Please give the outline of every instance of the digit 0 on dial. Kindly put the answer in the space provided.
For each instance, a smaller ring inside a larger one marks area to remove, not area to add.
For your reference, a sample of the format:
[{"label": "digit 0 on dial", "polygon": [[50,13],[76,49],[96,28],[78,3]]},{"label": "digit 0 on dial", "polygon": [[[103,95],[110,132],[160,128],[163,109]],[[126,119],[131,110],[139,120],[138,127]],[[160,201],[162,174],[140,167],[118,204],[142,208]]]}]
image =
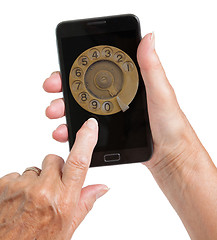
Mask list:
[{"label": "digit 0 on dial", "polygon": [[69,83],[72,95],[79,105],[86,110],[92,113],[102,115],[107,115],[114,114],[120,111],[126,111],[134,98],[138,89],[139,79],[137,69],[133,60],[123,51],[113,46],[101,45],[86,50],[76,59],[71,68],[69,79]]}]

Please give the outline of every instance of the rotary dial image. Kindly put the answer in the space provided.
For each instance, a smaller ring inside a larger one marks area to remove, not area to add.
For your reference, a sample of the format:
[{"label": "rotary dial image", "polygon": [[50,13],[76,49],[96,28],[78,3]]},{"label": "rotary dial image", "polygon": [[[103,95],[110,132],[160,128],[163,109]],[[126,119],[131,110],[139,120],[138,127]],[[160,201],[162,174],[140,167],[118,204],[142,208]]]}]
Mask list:
[{"label": "rotary dial image", "polygon": [[92,113],[102,115],[107,115],[114,114],[120,111],[125,111],[129,108],[129,104],[131,103],[135,96],[138,88],[139,80],[137,69],[132,59],[124,52],[116,47],[104,45],[100,45],[86,50],[76,59],[71,68],[69,78],[69,83],[71,92],[74,98],[81,107]]}]

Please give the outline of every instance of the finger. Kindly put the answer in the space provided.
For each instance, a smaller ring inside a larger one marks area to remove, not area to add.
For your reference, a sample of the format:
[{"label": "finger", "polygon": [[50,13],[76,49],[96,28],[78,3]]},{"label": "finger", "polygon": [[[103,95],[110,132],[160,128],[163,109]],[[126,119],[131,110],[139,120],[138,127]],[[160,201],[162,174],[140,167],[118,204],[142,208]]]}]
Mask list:
[{"label": "finger", "polygon": [[168,80],[165,73],[158,56],[155,50],[155,39],[154,34],[147,34],[142,40],[138,48],[137,55],[138,61],[143,78],[146,88],[148,109],[150,122],[153,138],[155,144],[160,144],[165,141],[173,142],[175,136],[176,138],[180,134],[182,134],[184,128],[186,127],[183,115],[178,104],[175,93]]},{"label": "finger", "polygon": [[62,169],[64,164],[64,160],[60,157],[56,155],[50,154],[44,158],[44,159],[42,163],[42,170],[40,176],[41,179],[47,183],[56,184],[56,180],[59,179],[61,179],[62,173]]},{"label": "finger", "polygon": [[20,176],[20,174],[16,172],[11,173],[7,174],[0,178],[0,186],[5,184],[7,182],[11,180],[16,179]]},{"label": "finger", "polygon": [[72,148],[65,165],[64,164],[63,170],[63,174],[62,178],[63,184],[69,189],[69,193],[71,190],[75,196],[77,191],[77,196],[80,196],[80,192],[84,181],[86,176],[87,171],[90,164],[91,159],[93,150],[97,142],[98,136],[98,124],[96,120],[97,119],[91,118],[89,120],[85,122],[81,128],[77,133],[75,142]]},{"label": "finger", "polygon": [[[151,102],[155,102],[153,103],[161,108],[170,110],[175,105],[177,106],[176,96],[167,78],[158,56],[155,50],[155,38],[154,33],[145,36],[140,43],[138,48],[137,55],[138,61],[143,79],[145,83],[146,88],[148,97],[149,97]],[[170,107],[170,109],[167,108]]]},{"label": "finger", "polygon": [[4,176],[0,178],[0,192],[2,192],[2,190],[6,187],[4,186],[8,186],[6,185],[13,180],[18,178],[19,176],[20,178],[20,174],[16,172],[12,172],[14,173],[10,173],[6,175],[4,175]]},{"label": "finger", "polygon": [[43,87],[46,92],[53,93],[57,93],[62,91],[62,84],[61,79],[60,72],[55,72],[53,73],[52,73],[50,77],[45,80],[43,84]]},{"label": "finger", "polygon": [[63,125],[58,126],[56,130],[54,130],[52,136],[55,140],[60,142],[64,142],[68,141],[68,129],[66,124],[61,124]]},{"label": "finger", "polygon": [[95,185],[91,185],[83,188],[81,192],[80,198],[77,209],[76,210],[75,215],[73,219],[73,223],[72,225],[73,233],[75,230],[83,220],[92,208],[97,199],[98,199],[108,192],[109,188],[105,185],[99,184]]},{"label": "finger", "polygon": [[51,105],[47,107],[46,112],[46,116],[51,119],[57,119],[63,117],[65,114],[65,104],[63,99],[61,98],[62,99],[57,99],[53,100],[50,104]]}]

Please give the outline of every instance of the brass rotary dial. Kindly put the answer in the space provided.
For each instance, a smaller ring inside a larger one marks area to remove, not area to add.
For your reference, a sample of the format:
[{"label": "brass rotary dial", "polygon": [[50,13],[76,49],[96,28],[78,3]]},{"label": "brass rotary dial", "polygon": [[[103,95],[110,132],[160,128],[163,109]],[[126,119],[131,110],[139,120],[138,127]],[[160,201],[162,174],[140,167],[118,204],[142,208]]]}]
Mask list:
[{"label": "brass rotary dial", "polygon": [[100,45],[86,50],[76,59],[71,68],[69,79],[70,88],[73,96],[79,105],[86,110],[95,114],[104,115],[108,115],[116,113],[120,111],[126,111],[129,107],[129,105],[135,96],[138,88],[139,81],[138,72],[132,59],[124,52],[116,47],[104,45]]}]

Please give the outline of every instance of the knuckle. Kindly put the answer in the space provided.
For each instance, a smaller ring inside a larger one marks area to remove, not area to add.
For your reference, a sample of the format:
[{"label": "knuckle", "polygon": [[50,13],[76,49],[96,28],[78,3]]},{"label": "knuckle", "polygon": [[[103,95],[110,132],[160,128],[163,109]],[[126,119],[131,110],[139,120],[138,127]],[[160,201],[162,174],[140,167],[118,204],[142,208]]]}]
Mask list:
[{"label": "knuckle", "polygon": [[12,195],[24,192],[25,190],[25,184],[23,182],[17,181],[11,180],[13,181],[9,181],[2,186],[2,190],[6,190],[8,194]]},{"label": "knuckle", "polygon": [[38,189],[37,196],[38,194],[39,198],[43,198],[41,199],[46,198],[51,194],[49,194],[50,190],[49,187],[48,187],[44,185],[43,185]]},{"label": "knuckle", "polygon": [[12,178],[19,177],[20,175],[20,174],[16,172],[13,172],[9,174]]},{"label": "knuckle", "polygon": [[[157,90],[158,96],[158,100],[156,100],[157,105],[159,102],[160,101],[162,105],[162,107],[168,112],[169,110],[170,112],[172,108],[173,110],[175,106],[176,110],[179,106],[177,101],[175,92],[171,85],[167,85],[167,84],[161,87],[161,88]],[[154,102],[155,104],[155,100],[153,100]]]},{"label": "knuckle", "polygon": [[45,188],[40,188],[42,189],[38,189],[40,190],[38,191],[36,199],[40,201],[41,202],[48,202],[46,203],[50,202],[50,196],[49,191]]},{"label": "knuckle", "polygon": [[55,161],[64,161],[62,157],[61,159],[61,157],[54,154],[48,154],[45,158],[43,162],[43,163],[47,162],[45,163],[53,163]]},{"label": "knuckle", "polygon": [[161,99],[162,101],[167,103],[170,102],[168,103],[173,103],[174,101],[174,97],[175,93],[174,90],[171,85],[167,86],[169,85],[165,86],[163,87],[165,88],[161,88],[161,95],[160,93]]},{"label": "knuckle", "polygon": [[77,155],[74,156],[70,159],[68,161],[69,166],[73,168],[74,169],[78,169],[83,171],[87,169],[87,167],[88,157],[84,155],[75,154]]},{"label": "knuckle", "polygon": [[13,173],[10,173],[2,177],[2,179],[7,179],[5,178],[9,179],[14,178],[20,176],[20,174],[16,172],[11,172]]},{"label": "knuckle", "polygon": [[156,71],[163,70],[161,63],[158,59],[153,59],[150,64],[150,68],[155,71],[156,69]]},{"label": "knuckle", "polygon": [[166,94],[169,99],[174,102],[175,100],[176,102],[176,96],[174,88],[171,86],[171,85],[170,83],[167,89]]},{"label": "knuckle", "polygon": [[53,159],[57,156],[54,154],[50,154],[46,155],[45,159],[47,160],[52,159]]},{"label": "knuckle", "polygon": [[[12,172],[14,173],[10,173],[6,175],[1,178],[0,179],[0,188],[1,190],[10,185],[10,184],[13,180],[14,179],[15,179],[20,176],[20,174],[16,172]],[[16,185],[15,183],[14,185]]]},{"label": "knuckle", "polygon": [[30,199],[34,199],[35,201],[44,205],[46,205],[50,203],[51,201],[51,194],[49,188],[46,186],[43,185],[39,187],[37,186],[38,187],[28,188],[27,191],[28,195]]}]

